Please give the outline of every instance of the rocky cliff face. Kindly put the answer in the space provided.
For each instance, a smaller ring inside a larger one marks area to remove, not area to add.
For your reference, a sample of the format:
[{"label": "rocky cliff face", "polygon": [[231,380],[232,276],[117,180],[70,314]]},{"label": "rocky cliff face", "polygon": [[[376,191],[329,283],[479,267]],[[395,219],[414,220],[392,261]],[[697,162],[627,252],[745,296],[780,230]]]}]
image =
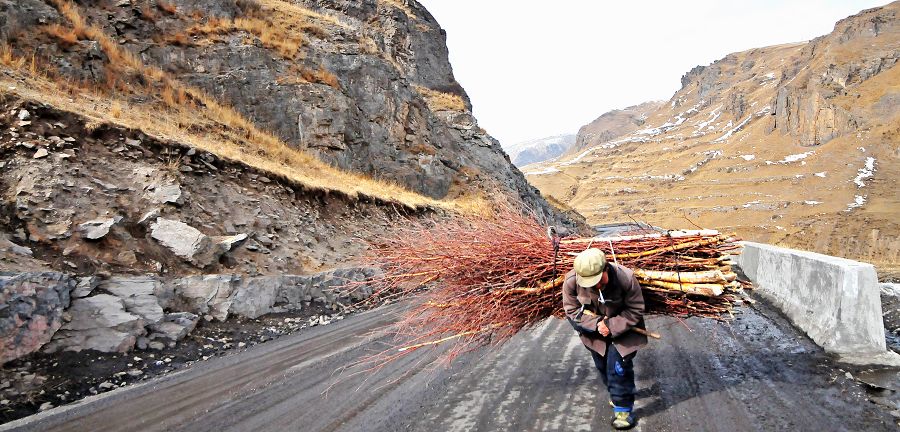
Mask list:
[{"label": "rocky cliff face", "polygon": [[897,184],[900,162],[897,146],[900,121],[900,67],[896,66],[900,50],[900,1],[865,11],[838,22],[830,34],[805,42],[766,47],[730,54],[709,65],[695,67],[682,77],[682,87],[665,103],[646,115],[643,125],[610,140],[611,134],[593,142],[579,138],[586,147],[548,163],[529,166],[526,174],[544,193],[557,198],[584,214],[592,224],[635,219],[661,226],[682,227],[694,224],[736,231],[744,237],[873,262],[889,274],[899,272],[896,262],[900,255]]},{"label": "rocky cliff face", "polygon": [[[497,141],[480,128],[472,115],[468,95],[454,79],[448,59],[444,32],[431,15],[415,1],[233,0],[117,1],[99,0],[79,3],[77,8],[86,24],[102,30],[112,41],[186,86],[196,87],[296,149],[304,150],[337,167],[394,182],[438,200],[465,195],[480,186],[482,191],[501,191],[548,216],[552,211],[504,155]],[[111,65],[116,59],[103,44],[80,31],[70,17],[59,10],[64,1],[24,0],[4,3],[0,12],[1,31],[16,53],[46,62],[53,76],[101,87],[132,85]]]},{"label": "rocky cliff face", "polygon": [[[871,113],[872,107],[865,103],[840,104],[835,98],[846,96],[853,88],[890,69],[896,64],[900,55],[900,47],[895,37],[900,31],[897,14],[899,9],[895,3],[887,7],[867,10],[838,22],[831,34],[817,38],[808,44],[782,73],[776,95],[772,103],[775,120],[773,127],[782,133],[788,133],[797,138],[805,145],[821,145],[833,139],[866,127],[874,120],[881,121],[886,118],[884,108],[897,105],[897,95],[888,95],[887,99],[876,102],[881,113]],[[885,43],[886,39],[894,41]]]}]

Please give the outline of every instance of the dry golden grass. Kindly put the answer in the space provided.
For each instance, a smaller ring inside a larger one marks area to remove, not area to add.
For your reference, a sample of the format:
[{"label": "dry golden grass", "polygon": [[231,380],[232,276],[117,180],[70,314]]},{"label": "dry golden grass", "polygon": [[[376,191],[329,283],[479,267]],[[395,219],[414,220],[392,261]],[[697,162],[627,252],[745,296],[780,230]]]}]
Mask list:
[{"label": "dry golden grass", "polygon": [[112,117],[112,118],[117,119],[121,118],[122,114],[122,108],[121,104],[117,101],[116,101],[111,104],[109,112]]},{"label": "dry golden grass", "polygon": [[417,18],[415,14],[409,6],[405,0],[379,0],[380,4],[381,3],[400,10],[412,20],[416,20]]},{"label": "dry golden grass", "polygon": [[72,46],[78,43],[79,37],[73,29],[66,28],[57,24],[44,27],[46,32],[57,39],[59,44],[64,48]]},{"label": "dry golden grass", "polygon": [[21,69],[25,64],[27,60],[23,57],[16,57],[12,51],[11,47],[5,42],[0,42],[0,63],[8,68],[15,70]]},{"label": "dry golden grass", "polygon": [[431,155],[432,156],[436,154],[436,149],[432,146],[425,145],[424,143],[419,142],[410,146],[408,150],[410,153],[417,154]]},{"label": "dry golden grass", "polygon": [[291,2],[280,0],[256,0],[264,11],[271,11],[276,12],[269,17],[280,21],[279,25],[285,28],[291,28],[295,26],[301,28],[310,24],[308,18],[314,19],[322,24],[337,26],[348,30],[351,26],[343,22],[337,17],[312,10]]},{"label": "dry golden grass", "polygon": [[[332,34],[325,28],[331,26],[346,29],[351,28],[336,17],[318,12],[290,2],[281,0],[258,0],[253,4],[257,7],[248,10],[246,17],[235,19],[231,25],[232,29],[243,30],[251,33],[260,38],[264,45],[275,49],[285,57],[293,57],[303,44],[302,35],[311,35],[321,39],[327,38]],[[218,24],[228,26],[229,22],[221,22]]]},{"label": "dry golden grass", "polygon": [[[284,58],[295,58],[303,44],[303,40],[298,33],[284,31],[280,26],[274,26],[264,20],[256,18],[239,18],[232,20],[211,17],[201,24],[196,25],[186,30],[186,34],[191,36],[204,35],[222,35],[239,31],[247,32],[257,37],[263,45],[275,51]],[[174,43],[175,39],[169,38]]]},{"label": "dry golden grass", "polygon": [[184,33],[179,32],[169,36],[164,39],[165,42],[171,45],[178,46],[189,46],[193,44],[188,35]]},{"label": "dry golden grass", "polygon": [[377,44],[373,39],[367,37],[363,37],[359,42],[361,52],[365,54],[374,55],[379,54],[380,50]]},{"label": "dry golden grass", "polygon": [[443,111],[447,110],[454,111],[465,111],[466,107],[465,103],[461,96],[448,93],[441,92],[417,85],[414,85],[415,90],[424,98],[427,105],[433,111]]},{"label": "dry golden grass", "polygon": [[187,92],[184,88],[175,86],[170,82],[164,84],[160,96],[163,102],[168,106],[176,109],[188,106],[190,102]]},{"label": "dry golden grass", "polygon": [[166,74],[158,68],[146,65],[133,53],[122,47],[99,28],[86,24],[75,5],[66,0],[52,0],[60,12],[73,26],[72,31],[81,39],[88,39],[96,41],[107,56],[110,65],[122,72],[134,72],[142,75],[152,82],[160,82]]},{"label": "dry golden grass", "polygon": [[290,69],[290,73],[280,76],[276,79],[276,83],[280,85],[299,85],[312,83],[323,84],[327,85],[336,89],[340,89],[340,82],[336,75],[327,70],[320,64],[316,69],[308,68],[304,66],[294,66]]},{"label": "dry golden grass", "polygon": [[292,148],[272,135],[258,129],[235,111],[210,99],[204,100],[207,109],[180,107],[176,109],[162,109],[158,106],[149,104],[134,104],[121,100],[110,100],[108,96],[80,86],[29,76],[26,60],[5,56],[0,50],[0,59],[7,65],[18,66],[19,77],[0,79],[3,86],[0,92],[12,93],[21,98],[47,104],[85,117],[88,124],[112,123],[128,128],[138,129],[161,140],[176,142],[212,153],[224,159],[241,163],[285,179],[310,190],[332,191],[353,198],[368,197],[413,208],[440,208],[463,212],[474,206],[475,198],[465,202],[443,202],[426,197],[391,182],[373,179],[367,176],[337,169],[302,151]]},{"label": "dry golden grass", "polygon": [[140,10],[140,14],[141,18],[151,22],[156,22],[159,18],[159,16],[153,8],[149,5],[144,5]]},{"label": "dry golden grass", "polygon": [[337,89],[341,88],[337,76],[330,72],[320,65],[318,69],[314,69],[302,68],[300,72],[302,78],[308,82],[324,84]]}]

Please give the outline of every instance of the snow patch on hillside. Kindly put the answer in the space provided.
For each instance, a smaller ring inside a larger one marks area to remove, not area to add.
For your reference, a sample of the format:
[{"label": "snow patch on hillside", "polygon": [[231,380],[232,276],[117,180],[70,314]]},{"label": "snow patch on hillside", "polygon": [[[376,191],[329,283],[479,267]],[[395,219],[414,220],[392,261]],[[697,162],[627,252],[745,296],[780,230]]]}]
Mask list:
[{"label": "snow patch on hillside", "polygon": [[730,137],[735,133],[739,131],[748,123],[749,123],[753,116],[751,115],[739,123],[738,125],[731,129],[725,134],[719,138],[713,141],[715,143],[722,142],[726,140]]},{"label": "snow patch on hillside", "polygon": [[558,164],[561,166],[569,166],[577,163],[593,152],[600,149],[612,149],[627,143],[645,143],[650,141],[649,139],[642,137],[628,137],[621,139],[607,142],[603,144],[589,148],[572,159]]},{"label": "snow patch on hillside", "polygon": [[720,105],[711,112],[706,120],[702,122],[697,123],[695,133],[699,133],[708,127],[710,128],[714,128],[711,124],[717,120],[721,115],[720,109],[723,107]]},{"label": "snow patch on hillside", "polygon": [[560,170],[556,168],[552,167],[549,167],[542,170],[537,171],[533,171],[524,173],[524,175],[528,176],[529,175],[544,175],[556,173],[560,172]]},{"label": "snow patch on hillside", "polygon": [[864,180],[874,176],[875,168],[875,163],[876,161],[874,157],[867,157],[864,167],[858,170],[858,174],[853,181],[857,185],[859,189],[865,186]]},{"label": "snow patch on hillside", "polygon": [[699,112],[699,108],[705,103],[705,100],[700,100],[698,103],[685,111],[677,114],[675,118],[657,127],[643,129],[632,133],[635,135],[644,135],[655,136],[666,132],[682,124],[693,114]]},{"label": "snow patch on hillside", "polygon": [[767,165],[780,164],[787,164],[795,162],[800,161],[814,154],[814,151],[804,152],[804,153],[789,155],[783,159],[779,161],[775,162],[767,160],[766,163]]},{"label": "snow patch on hillside", "polygon": [[559,135],[515,143],[502,146],[509,156],[511,161],[517,166],[522,167],[530,164],[551,161],[561,155],[574,145],[576,136],[571,134]]},{"label": "snow patch on hillside", "polygon": [[678,114],[674,120],[667,121],[667,122],[657,127],[644,129],[634,132],[635,135],[644,135],[655,136],[663,133],[678,126],[683,123],[686,119],[679,114]]},{"label": "snow patch on hillside", "polygon": [[574,158],[568,161],[560,163],[561,166],[567,166],[572,165],[578,162],[589,154],[597,149],[597,147],[593,147],[584,151],[578,155]]},{"label": "snow patch on hillside", "polygon": [[850,211],[856,208],[862,207],[866,202],[866,196],[856,195],[853,203],[848,204],[846,211]]},{"label": "snow patch on hillside", "polygon": [[720,150],[710,150],[702,153],[705,157],[687,169],[682,173],[685,175],[690,174],[696,172],[701,167],[710,161],[722,155],[724,151]]}]

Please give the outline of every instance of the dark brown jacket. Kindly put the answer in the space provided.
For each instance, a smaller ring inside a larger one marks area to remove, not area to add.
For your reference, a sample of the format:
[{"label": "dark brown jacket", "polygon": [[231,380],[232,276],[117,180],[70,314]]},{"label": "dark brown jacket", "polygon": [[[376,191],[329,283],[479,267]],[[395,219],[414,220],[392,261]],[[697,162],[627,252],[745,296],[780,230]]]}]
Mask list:
[{"label": "dark brown jacket", "polygon": [[[617,264],[608,263],[608,271],[609,281],[602,293],[606,304],[600,304],[597,287],[583,288],[577,285],[574,269],[569,272],[563,285],[563,305],[566,316],[578,332],[583,343],[589,348],[600,354],[605,355],[607,343],[611,341],[623,357],[635,352],[641,347],[647,344],[647,337],[629,330],[633,327],[644,328],[643,318],[644,304],[641,288],[632,271]],[[597,330],[597,322],[604,317],[608,317],[606,323],[610,331],[610,337],[603,337]],[[582,305],[590,314],[582,311]]]}]

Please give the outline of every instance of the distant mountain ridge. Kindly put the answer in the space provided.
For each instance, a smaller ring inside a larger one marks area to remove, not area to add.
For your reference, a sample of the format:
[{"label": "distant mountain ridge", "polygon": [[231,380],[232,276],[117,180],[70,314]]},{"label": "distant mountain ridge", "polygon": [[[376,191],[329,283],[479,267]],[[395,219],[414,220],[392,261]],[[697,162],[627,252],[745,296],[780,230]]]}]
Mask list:
[{"label": "distant mountain ridge", "polygon": [[576,140],[576,135],[572,134],[563,134],[520,142],[504,147],[515,166],[522,167],[529,164],[547,161],[560,156],[572,147]]}]

